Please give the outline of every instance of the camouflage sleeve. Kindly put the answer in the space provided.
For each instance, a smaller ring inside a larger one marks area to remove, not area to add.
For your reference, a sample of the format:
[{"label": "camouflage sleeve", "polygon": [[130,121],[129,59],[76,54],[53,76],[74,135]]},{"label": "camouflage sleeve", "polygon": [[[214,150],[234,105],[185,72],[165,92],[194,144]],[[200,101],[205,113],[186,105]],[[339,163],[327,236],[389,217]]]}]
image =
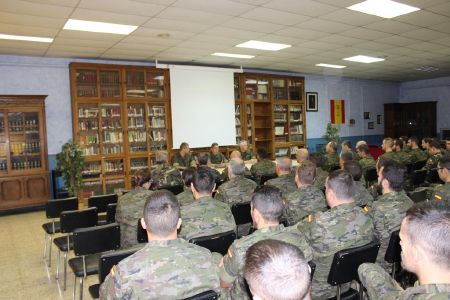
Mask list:
[{"label": "camouflage sleeve", "polygon": [[239,272],[239,262],[236,253],[235,243],[233,243],[228,250],[227,254],[224,256],[220,264],[219,265],[219,274],[220,280],[230,284],[233,283],[234,279],[238,276]]},{"label": "camouflage sleeve", "polygon": [[360,265],[358,269],[359,278],[363,285],[367,290],[368,295],[370,299],[383,299],[390,300],[399,299],[401,294],[405,291],[400,287],[396,281],[392,279],[390,275],[379,265],[370,263],[365,263]]},{"label": "camouflage sleeve", "polygon": [[379,240],[380,240],[387,238],[383,236],[383,232],[387,232],[387,226],[385,220],[384,214],[382,213],[377,209],[372,209],[368,216],[372,216],[374,227],[374,233]]},{"label": "camouflage sleeve", "polygon": [[214,197],[214,199],[215,199],[219,201],[224,202],[224,195],[225,191],[223,190],[222,186],[220,186],[217,191]]},{"label": "camouflage sleeve", "polygon": [[221,153],[222,159],[222,163],[227,163],[228,161],[226,157],[222,154]]},{"label": "camouflage sleeve", "polygon": [[118,269],[114,266],[111,270],[110,274],[106,277],[104,282],[101,284],[99,292],[99,299],[102,300],[118,299],[122,299],[121,288],[121,280],[120,275]]},{"label": "camouflage sleeve", "polygon": [[311,236],[310,232],[311,224],[313,216],[311,215],[308,216],[308,217],[299,222],[295,225],[300,232],[304,234],[308,241],[309,239],[310,241]]}]

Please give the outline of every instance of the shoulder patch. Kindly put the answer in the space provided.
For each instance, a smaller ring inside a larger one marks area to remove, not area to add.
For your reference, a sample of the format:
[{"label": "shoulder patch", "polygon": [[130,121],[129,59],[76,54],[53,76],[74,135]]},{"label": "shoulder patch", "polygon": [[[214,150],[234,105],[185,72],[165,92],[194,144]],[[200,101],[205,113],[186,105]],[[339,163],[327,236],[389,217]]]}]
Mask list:
[{"label": "shoulder patch", "polygon": [[116,266],[115,265],[111,268],[110,273],[113,278],[117,272]]},{"label": "shoulder patch", "polygon": [[314,215],[310,214],[308,217],[308,222],[311,223],[314,219]]},{"label": "shoulder patch", "polygon": [[231,249],[228,249],[227,255],[231,258],[233,257],[233,254]]},{"label": "shoulder patch", "polygon": [[443,200],[442,199],[442,196],[438,194],[435,194],[435,199],[439,201]]},{"label": "shoulder patch", "polygon": [[365,212],[369,212],[369,208],[366,206],[365,205],[363,209]]}]

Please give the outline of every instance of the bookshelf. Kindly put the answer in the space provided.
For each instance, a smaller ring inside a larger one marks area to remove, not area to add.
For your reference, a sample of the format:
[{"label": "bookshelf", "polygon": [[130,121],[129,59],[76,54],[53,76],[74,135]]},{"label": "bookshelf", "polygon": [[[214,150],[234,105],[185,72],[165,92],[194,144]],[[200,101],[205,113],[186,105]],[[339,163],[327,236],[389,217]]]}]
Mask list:
[{"label": "bookshelf", "polygon": [[71,63],[70,70],[73,118],[73,135],[86,157],[86,161],[83,173],[83,197],[113,192],[119,189],[131,189],[133,173],[137,170],[150,167],[156,150],[171,150],[171,132],[170,95],[168,82],[169,76],[169,71],[148,67],[97,64],[83,63]]}]

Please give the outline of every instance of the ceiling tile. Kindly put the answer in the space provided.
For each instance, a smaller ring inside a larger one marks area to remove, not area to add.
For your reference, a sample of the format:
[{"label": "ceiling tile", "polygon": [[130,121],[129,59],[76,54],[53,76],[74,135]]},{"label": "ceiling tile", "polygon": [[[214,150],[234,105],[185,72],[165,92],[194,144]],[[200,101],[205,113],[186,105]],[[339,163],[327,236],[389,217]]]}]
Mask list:
[{"label": "ceiling tile", "polygon": [[308,29],[315,30],[323,32],[332,33],[338,33],[347,30],[352,29],[353,27],[349,25],[331,21],[316,18],[308,21],[303,22],[295,26],[304,29]]},{"label": "ceiling tile", "polygon": [[336,11],[338,9],[334,6],[317,2],[318,1],[306,0],[299,1],[297,0],[274,0],[264,5],[264,6],[270,8],[298,14],[312,17],[316,17]]},{"label": "ceiling tile", "polygon": [[[282,43],[292,45],[294,46],[299,44],[305,42],[305,40],[297,38],[287,36],[283,36],[275,34],[268,34],[266,35],[260,36],[258,39],[261,41],[276,43]],[[288,49],[284,49],[280,51],[283,51]]]},{"label": "ceiling tile", "polygon": [[368,29],[360,27],[356,28],[341,32],[340,34],[346,36],[362,39],[369,40],[374,40],[378,39],[392,36],[392,34]]},{"label": "ceiling tile", "polygon": [[263,21],[276,24],[287,25],[293,25],[298,23],[302,21],[310,19],[309,17],[304,16],[300,16],[296,14],[281,11],[262,7],[257,7],[251,11],[241,15],[241,17],[256,20]]},{"label": "ceiling tile", "polygon": [[203,34],[198,34],[188,40],[195,42],[205,43],[209,45],[212,44],[227,45],[225,46],[233,47],[238,44],[244,42],[242,39],[232,38],[227,37],[215,36]]},{"label": "ceiling tile", "polygon": [[249,11],[253,9],[255,6],[227,0],[216,0],[212,1],[198,0],[178,0],[172,5],[175,7],[190,9],[215,13],[219,12],[224,15],[237,16]]},{"label": "ceiling tile", "polygon": [[79,1],[80,0],[26,0],[24,1],[30,2],[44,4],[62,6],[71,7],[75,7],[78,5]]},{"label": "ceiling tile", "polygon": [[180,31],[167,30],[155,29],[147,27],[138,27],[132,34],[133,36],[137,36],[150,37],[159,38],[158,35],[161,34],[169,34],[170,36],[166,38],[162,37],[160,38],[163,39],[167,39],[182,40],[186,39],[195,35],[195,33],[184,32]]},{"label": "ceiling tile", "polygon": [[34,26],[50,28],[55,28],[59,29],[65,24],[66,20],[62,18],[52,18],[36,16],[8,13],[0,11],[0,19],[2,23],[7,24],[19,25],[28,26]]},{"label": "ceiling tile", "polygon": [[0,9],[1,11],[6,12],[20,14],[36,16],[48,17],[59,18],[68,18],[73,10],[73,7],[68,7],[55,5],[51,5],[18,0],[1,0]]},{"label": "ceiling tile", "polygon": [[4,46],[0,47],[0,54],[7,55],[18,55],[37,56],[42,56],[45,54],[46,50],[47,49],[33,49],[20,47],[16,48],[14,48],[2,47]]},{"label": "ceiling tile", "polygon": [[247,30],[255,32],[268,33],[272,33],[285,27],[282,25],[277,24],[258,21],[242,18],[238,17],[240,18],[234,18],[227,21],[220,25],[223,26],[238,29]]},{"label": "ceiling tile", "polygon": [[5,34],[14,35],[39,36],[37,37],[48,37],[52,38],[58,33],[58,29],[52,28],[48,28],[33,26],[14,25],[10,24],[6,24],[0,23],[0,27],[1,33]]},{"label": "ceiling tile", "polygon": [[355,44],[355,46],[363,49],[377,51],[383,51],[391,48],[394,46],[376,41],[369,41],[367,42],[366,42]]},{"label": "ceiling tile", "polygon": [[354,45],[360,43],[366,42],[366,40],[340,35],[329,35],[329,36],[317,39],[316,41],[326,43],[328,43],[332,45],[342,45],[347,46]]},{"label": "ceiling tile", "polygon": [[91,21],[106,22],[123,24],[128,25],[141,25],[147,21],[148,17],[133,15],[114,13],[104,11],[80,8],[76,8],[73,12],[71,16],[72,19],[77,19]]},{"label": "ceiling tile", "polygon": [[275,34],[285,36],[293,37],[301,39],[315,39],[324,37],[329,36],[329,33],[325,32],[315,31],[317,30],[304,29],[296,27],[286,27],[283,29],[279,30],[275,32]]},{"label": "ceiling tile", "polygon": [[395,34],[399,34],[404,32],[411,31],[418,29],[419,27],[404,23],[388,19],[380,21],[363,26],[366,28],[383,32]]},{"label": "ceiling tile", "polygon": [[176,21],[181,20],[185,22],[189,22],[200,23],[206,25],[215,25],[220,24],[230,19],[231,17],[215,13],[211,13],[182,8],[174,7],[169,7],[163,11],[156,17],[160,18],[174,20]]},{"label": "ceiling tile", "polygon": [[441,4],[429,7],[427,10],[441,15],[445,15],[449,17],[450,17],[450,2],[446,1],[446,3]]},{"label": "ceiling tile", "polygon": [[450,32],[450,21],[448,22],[443,23],[436,25],[430,26],[429,28],[437,31],[449,34]]},{"label": "ceiling tile", "polygon": [[251,31],[241,30],[230,28],[218,26],[205,31],[204,34],[209,35],[223,36],[224,37],[236,38],[244,40],[257,40],[262,36],[266,34],[262,33],[258,33]]},{"label": "ceiling tile", "polygon": [[302,47],[316,49],[324,50],[328,50],[336,48],[336,45],[335,45],[328,43],[316,41],[308,41],[299,44],[298,47]]},{"label": "ceiling tile", "polygon": [[380,17],[353,11],[348,9],[340,9],[340,10],[321,16],[321,18],[328,20],[356,26],[362,26],[370,24],[376,22],[378,22],[383,19]]},{"label": "ceiling tile", "polygon": [[113,48],[108,50],[101,54],[102,56],[105,55],[113,55],[111,54],[120,55],[132,55],[136,57],[140,57],[143,59],[147,58],[157,53],[159,51],[154,50],[154,51],[147,50],[127,49],[119,49]]},{"label": "ceiling tile", "polygon": [[116,44],[116,41],[107,40],[95,39],[77,39],[65,38],[57,36],[53,42],[54,45],[76,46],[95,47],[100,48],[102,47],[106,49],[107,49],[111,47]]},{"label": "ceiling tile", "polygon": [[428,42],[418,42],[420,43],[416,43],[409,45],[406,46],[406,47],[422,51],[428,51],[440,49],[444,48],[444,46],[443,45],[435,44]]},{"label": "ceiling tile", "polygon": [[126,14],[140,16],[145,16],[149,17],[154,16],[167,7],[166,6],[125,0],[82,0],[77,7],[92,10],[104,11],[122,14]]},{"label": "ceiling tile", "polygon": [[434,30],[431,30],[426,28],[422,28],[420,29],[403,33],[400,35],[407,37],[412,38],[423,41],[428,41],[443,38],[447,36],[448,35]]},{"label": "ceiling tile", "polygon": [[393,35],[393,36],[385,38],[379,39],[376,41],[374,42],[379,42],[393,45],[398,46],[404,46],[416,43],[419,41],[417,40],[408,38],[397,35]]},{"label": "ceiling tile", "polygon": [[155,38],[151,37],[135,36],[131,35],[126,37],[121,40],[121,42],[126,43],[138,43],[152,45],[152,44],[156,45],[167,46],[173,46],[179,43],[179,40],[172,39],[168,38],[169,39],[163,38],[159,38],[155,37]]},{"label": "ceiling tile", "polygon": [[386,49],[384,52],[388,54],[393,54],[401,56],[399,57],[406,55],[421,53],[421,51],[409,48],[403,47],[393,47],[395,48]]},{"label": "ceiling tile", "polygon": [[[438,44],[443,45],[449,47],[450,47],[450,37],[445,37],[447,38],[438,39],[431,41],[435,44]],[[450,54],[450,49],[447,49],[449,56]]]},{"label": "ceiling tile", "polygon": [[79,58],[92,58],[94,59],[99,57],[99,54],[92,53],[88,53],[84,51],[73,51],[65,50],[51,49],[53,50],[48,50],[45,55],[45,56],[50,57],[60,57]]},{"label": "ceiling tile", "polygon": [[66,45],[52,44],[48,49],[49,52],[54,51],[54,52],[58,51],[79,52],[83,52],[89,54],[94,54],[99,55],[105,51],[105,47],[96,48],[98,47],[84,47],[80,46]]},{"label": "ceiling tile", "polygon": [[406,4],[417,7],[423,9],[427,9],[434,6],[438,5],[442,3],[448,2],[448,0],[402,0],[401,2],[405,4]]},{"label": "ceiling tile", "polygon": [[46,50],[51,45],[47,43],[28,42],[26,41],[2,40],[4,39],[0,40],[0,48],[19,49],[40,50]]},{"label": "ceiling tile", "polygon": [[124,42],[120,42],[116,44],[110,49],[132,50],[142,51],[157,52],[162,51],[172,46],[163,45],[149,44],[136,43]]},{"label": "ceiling tile", "polygon": [[430,12],[422,10],[411,13],[394,18],[393,17],[394,20],[399,21],[418,26],[428,27],[429,26],[436,25],[442,23],[450,21],[447,17]]},{"label": "ceiling tile", "polygon": [[188,32],[199,33],[204,31],[211,27],[211,25],[204,24],[193,22],[188,22],[180,20],[174,20],[158,18],[152,18],[141,26],[146,27],[157,29],[161,29],[161,31],[166,30],[172,30],[177,31]]},{"label": "ceiling tile", "polygon": [[118,41],[124,38],[124,36],[115,34],[99,33],[82,31],[68,30],[61,30],[58,34],[57,38],[58,37],[68,38],[75,39],[98,40],[96,39],[103,40]]}]

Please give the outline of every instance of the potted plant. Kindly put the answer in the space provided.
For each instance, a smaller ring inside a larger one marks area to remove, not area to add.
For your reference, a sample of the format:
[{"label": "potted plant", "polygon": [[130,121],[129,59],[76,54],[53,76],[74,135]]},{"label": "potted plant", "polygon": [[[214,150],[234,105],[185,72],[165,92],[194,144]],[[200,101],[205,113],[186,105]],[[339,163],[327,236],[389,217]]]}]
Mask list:
[{"label": "potted plant", "polygon": [[339,132],[340,130],[340,126],[338,125],[334,125],[329,122],[327,125],[325,134],[322,137],[328,142],[326,143],[333,141],[339,144],[340,140]]},{"label": "potted plant", "polygon": [[83,153],[77,144],[70,140],[62,146],[61,152],[56,155],[57,167],[56,166],[57,171],[61,172],[61,176],[63,179],[66,187],[68,191],[71,196],[77,196],[82,186],[82,172],[84,164],[84,157]]}]

